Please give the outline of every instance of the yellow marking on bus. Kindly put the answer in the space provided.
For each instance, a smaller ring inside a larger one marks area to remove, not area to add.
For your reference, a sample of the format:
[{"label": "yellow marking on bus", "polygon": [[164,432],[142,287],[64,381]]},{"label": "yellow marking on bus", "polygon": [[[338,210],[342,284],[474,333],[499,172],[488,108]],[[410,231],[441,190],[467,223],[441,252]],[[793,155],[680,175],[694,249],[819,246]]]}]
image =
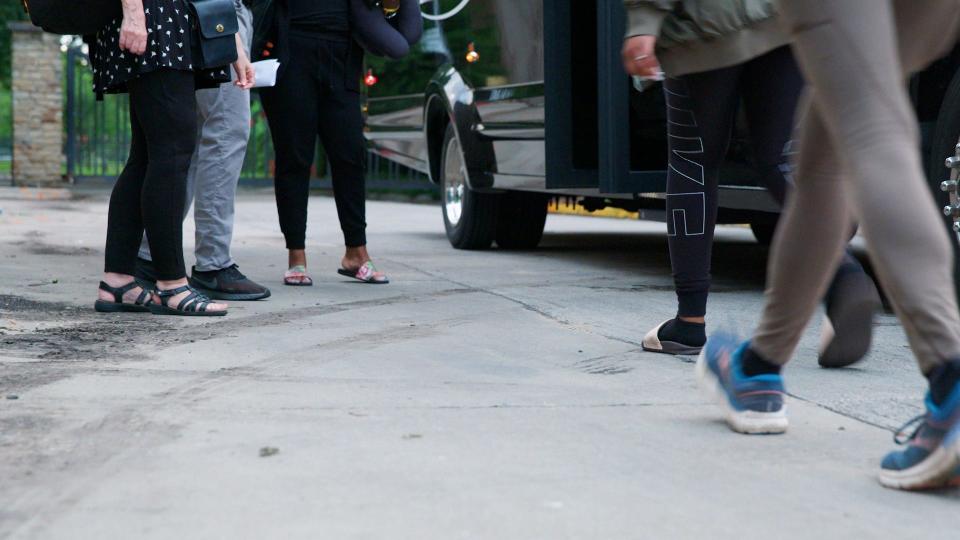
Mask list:
[{"label": "yellow marking on bus", "polygon": [[585,209],[580,205],[567,200],[552,201],[548,208],[550,213],[566,215],[573,215],[610,218],[619,219],[630,219],[635,220],[639,219],[639,213],[611,207],[591,212]]}]

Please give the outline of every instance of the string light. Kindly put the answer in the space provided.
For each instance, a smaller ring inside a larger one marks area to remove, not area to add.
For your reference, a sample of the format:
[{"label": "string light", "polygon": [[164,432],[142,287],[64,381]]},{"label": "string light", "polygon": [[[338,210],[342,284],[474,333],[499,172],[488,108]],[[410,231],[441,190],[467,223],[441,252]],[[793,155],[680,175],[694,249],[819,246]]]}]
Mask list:
[{"label": "string light", "polygon": [[468,51],[466,55],[466,61],[469,63],[474,63],[480,60],[480,54],[475,50],[475,46],[473,42],[468,44]]}]

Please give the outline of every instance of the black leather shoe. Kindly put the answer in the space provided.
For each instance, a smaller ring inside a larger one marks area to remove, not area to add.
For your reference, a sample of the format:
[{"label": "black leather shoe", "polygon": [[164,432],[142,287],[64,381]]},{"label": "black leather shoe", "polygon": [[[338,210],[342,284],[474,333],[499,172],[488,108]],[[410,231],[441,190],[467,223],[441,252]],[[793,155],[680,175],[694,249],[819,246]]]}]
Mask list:
[{"label": "black leather shoe", "polygon": [[850,366],[864,358],[869,351],[872,340],[874,316],[882,307],[881,299],[875,283],[861,267],[859,270],[840,272],[835,277],[826,299],[826,315],[821,333],[819,364],[826,368],[838,368]]},{"label": "black leather shoe", "polygon": [[236,264],[224,269],[213,271],[199,271],[194,267],[189,281],[191,285],[213,299],[233,301],[249,301],[265,299],[272,295],[269,289],[252,281],[240,272]]}]

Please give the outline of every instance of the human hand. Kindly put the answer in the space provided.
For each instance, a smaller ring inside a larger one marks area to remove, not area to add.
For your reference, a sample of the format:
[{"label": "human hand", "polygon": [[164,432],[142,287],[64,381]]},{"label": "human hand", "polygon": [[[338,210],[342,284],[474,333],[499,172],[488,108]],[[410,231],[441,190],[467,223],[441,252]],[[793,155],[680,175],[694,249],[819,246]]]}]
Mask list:
[{"label": "human hand", "polygon": [[148,36],[142,0],[124,0],[122,4],[123,6],[123,17],[120,32],[120,38],[119,45],[121,50],[128,51],[138,56],[144,54],[146,50]]},{"label": "human hand", "polygon": [[255,83],[255,72],[253,66],[248,57],[238,35],[237,38],[237,49],[238,57],[237,61],[233,63],[233,68],[237,76],[237,80],[233,83],[240,88],[246,90],[251,89]]},{"label": "human hand", "polygon": [[622,59],[625,71],[631,75],[642,77],[656,77],[660,74],[661,70],[659,62],[655,54],[655,49],[657,41],[657,37],[652,35],[643,35],[627,38],[624,42],[622,53]]}]

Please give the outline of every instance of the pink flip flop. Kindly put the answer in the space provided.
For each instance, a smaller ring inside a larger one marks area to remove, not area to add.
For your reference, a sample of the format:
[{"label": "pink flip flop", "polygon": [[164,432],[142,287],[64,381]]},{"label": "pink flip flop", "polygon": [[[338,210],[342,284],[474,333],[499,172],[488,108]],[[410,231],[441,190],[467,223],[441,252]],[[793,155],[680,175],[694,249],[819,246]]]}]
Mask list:
[{"label": "pink flip flop", "polygon": [[370,284],[389,284],[389,279],[382,273],[377,271],[372,261],[368,261],[357,270],[349,270],[342,268],[338,270],[338,274],[356,279],[362,282]]},{"label": "pink flip flop", "polygon": [[285,272],[284,277],[284,285],[289,286],[313,286],[313,279],[307,274],[305,265],[298,265],[292,267]]}]

